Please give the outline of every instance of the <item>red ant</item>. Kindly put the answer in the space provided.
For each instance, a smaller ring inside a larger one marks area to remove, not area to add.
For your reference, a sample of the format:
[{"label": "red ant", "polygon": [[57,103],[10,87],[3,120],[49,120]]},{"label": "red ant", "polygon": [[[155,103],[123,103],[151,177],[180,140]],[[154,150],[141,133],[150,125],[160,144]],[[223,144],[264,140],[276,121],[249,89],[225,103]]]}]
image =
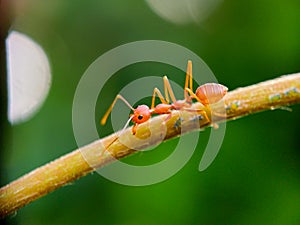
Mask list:
[{"label": "red ant", "polygon": [[[215,103],[219,101],[226,95],[228,88],[223,85],[215,83],[209,83],[202,85],[197,88],[195,93],[193,92],[192,63],[190,60],[188,62],[185,83],[184,90],[184,100],[176,100],[171,86],[166,75],[163,78],[164,85],[165,99],[158,88],[154,88],[152,99],[151,109],[146,105],[140,105],[135,109],[131,106],[125,98],[118,94],[115,98],[113,102],[101,120],[101,124],[104,125],[116,102],[119,99],[123,101],[133,111],[123,130],[127,127],[130,121],[133,121],[134,125],[131,130],[134,136],[136,133],[138,124],[142,124],[150,119],[151,115],[156,114],[171,114],[171,110],[187,110],[191,107],[192,103],[192,99],[195,99],[202,104],[204,108],[209,109],[209,104]],[[155,106],[155,102],[156,94],[162,103]],[[204,114],[207,120],[208,118],[205,110],[195,110],[198,111],[204,111]],[[166,122],[170,117],[168,115]],[[170,97],[172,102],[170,105]]]}]

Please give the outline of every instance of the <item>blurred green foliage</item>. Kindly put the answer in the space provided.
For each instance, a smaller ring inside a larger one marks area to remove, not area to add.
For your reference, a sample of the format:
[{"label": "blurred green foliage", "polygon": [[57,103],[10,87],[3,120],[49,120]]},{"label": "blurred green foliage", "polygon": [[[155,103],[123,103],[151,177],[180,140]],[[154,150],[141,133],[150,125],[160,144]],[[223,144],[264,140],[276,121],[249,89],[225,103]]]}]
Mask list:
[{"label": "blurred green foliage", "polygon": [[[225,1],[201,24],[176,25],[162,19],[155,14],[144,1],[133,0],[129,1],[56,1],[35,1],[15,20],[15,29],[28,34],[44,48],[51,61],[53,80],[49,96],[39,113],[29,122],[13,127],[12,143],[6,156],[5,164],[10,181],[29,171],[77,148],[72,129],[72,103],[76,86],[85,70],[96,58],[112,48],[132,41],[153,39],[173,42],[186,47],[198,54],[212,69],[220,82],[232,89],[276,77],[281,75],[300,71],[300,25],[300,2],[296,0],[278,1],[280,0]],[[174,176],[162,183],[143,187],[132,187],[120,185],[107,180],[95,173],[79,180],[46,196],[22,209],[9,221],[13,224],[27,225],[44,224],[146,224],[300,224],[300,192],[299,113],[300,106],[292,106],[293,112],[279,110],[265,112],[227,123],[226,136],[219,154],[211,166],[202,173],[197,170],[210,129],[200,133],[200,141],[192,158],[184,168]],[[101,92],[104,96],[99,102],[95,121],[98,122],[116,94],[127,83],[135,79],[135,73],[143,77],[143,70],[132,66],[120,71],[121,75],[114,76]],[[171,152],[178,140],[175,139],[159,146],[155,151],[136,154],[126,160],[133,164],[145,164],[161,160]],[[152,64],[147,67],[146,75],[153,71],[157,74],[161,69],[161,75],[176,73],[175,69],[165,65]],[[99,127],[104,135],[113,132],[107,127]]]}]

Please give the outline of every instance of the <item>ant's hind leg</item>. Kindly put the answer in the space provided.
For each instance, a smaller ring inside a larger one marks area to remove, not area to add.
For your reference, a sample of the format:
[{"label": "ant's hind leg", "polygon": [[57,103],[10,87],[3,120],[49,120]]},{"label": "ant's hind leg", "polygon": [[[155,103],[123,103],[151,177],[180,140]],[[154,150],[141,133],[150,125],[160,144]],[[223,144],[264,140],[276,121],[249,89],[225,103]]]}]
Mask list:
[{"label": "ant's hind leg", "polygon": [[189,98],[187,89],[193,90],[193,83],[192,66],[192,61],[190,60],[188,60],[188,63],[186,72],[186,76],[184,90],[184,96],[185,100],[188,100]]},{"label": "ant's hind leg", "polygon": [[211,123],[211,120],[207,114],[207,112],[203,109],[198,109],[184,108],[185,111],[198,113],[201,114],[201,115],[205,121],[209,121],[207,122]]},{"label": "ant's hind leg", "polygon": [[193,99],[195,99],[204,106],[206,105],[198,98],[198,97],[191,89],[187,88],[185,88],[185,91],[191,95],[189,96]]},{"label": "ant's hind leg", "polygon": [[[212,115],[216,115],[212,111],[208,105],[204,106],[206,108],[206,110],[202,109],[191,109],[189,108],[183,109],[190,112],[194,112],[201,113],[201,116],[203,116],[203,119],[209,122],[214,129],[218,129],[219,125],[216,123],[212,121]],[[210,116],[207,115],[208,111],[210,114]]]},{"label": "ant's hind leg", "polygon": [[170,103],[170,99],[173,103],[177,101],[175,97],[174,93],[169,81],[167,76],[164,76],[163,78],[164,86],[165,98],[168,103]]}]

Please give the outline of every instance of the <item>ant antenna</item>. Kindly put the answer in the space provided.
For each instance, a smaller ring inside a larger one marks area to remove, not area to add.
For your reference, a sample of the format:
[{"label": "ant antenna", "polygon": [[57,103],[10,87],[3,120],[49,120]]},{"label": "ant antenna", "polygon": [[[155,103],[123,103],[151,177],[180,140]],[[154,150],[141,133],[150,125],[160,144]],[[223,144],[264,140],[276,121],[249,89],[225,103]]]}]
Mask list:
[{"label": "ant antenna", "polygon": [[111,113],[112,109],[116,103],[117,100],[119,99],[123,101],[133,112],[134,110],[134,109],[128,102],[124,97],[118,94],[115,98],[113,102],[105,114],[101,120],[101,124],[103,125],[105,124],[110,113]]},{"label": "ant antenna", "polygon": [[124,126],[120,133],[121,134],[117,136],[121,136],[126,129],[129,125],[130,122],[134,116],[135,115],[131,115],[130,117]]}]

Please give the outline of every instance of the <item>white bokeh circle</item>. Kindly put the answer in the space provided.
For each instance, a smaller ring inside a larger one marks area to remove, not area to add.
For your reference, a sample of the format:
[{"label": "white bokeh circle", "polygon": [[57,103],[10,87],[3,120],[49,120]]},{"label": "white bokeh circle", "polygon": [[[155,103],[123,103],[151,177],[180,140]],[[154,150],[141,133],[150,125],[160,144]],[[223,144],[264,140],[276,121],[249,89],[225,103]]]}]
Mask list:
[{"label": "white bokeh circle", "polygon": [[6,40],[7,51],[8,93],[8,118],[11,124],[15,125],[27,121],[37,113],[41,107],[47,96],[51,85],[51,71],[48,58],[42,47],[28,36],[22,33],[15,31],[11,31]]}]

